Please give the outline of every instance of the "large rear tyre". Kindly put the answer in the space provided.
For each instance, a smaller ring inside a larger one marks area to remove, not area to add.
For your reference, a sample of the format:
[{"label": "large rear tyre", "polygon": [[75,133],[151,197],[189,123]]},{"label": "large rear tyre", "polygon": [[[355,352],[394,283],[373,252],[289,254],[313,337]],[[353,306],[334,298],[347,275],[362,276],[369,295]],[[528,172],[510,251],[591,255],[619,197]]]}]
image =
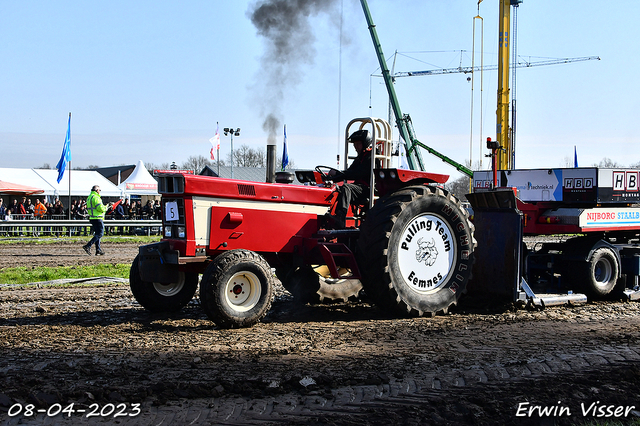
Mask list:
[{"label": "large rear tyre", "polygon": [[466,291],[466,286],[471,274],[475,241],[473,237],[473,225],[469,222],[467,213],[454,196],[439,188],[430,186],[412,186],[399,191],[380,199],[368,213],[361,228],[358,254],[364,290],[380,308],[394,311],[411,316],[432,315],[441,312],[446,313],[451,305],[456,305],[461,294]]},{"label": "large rear tyre", "polygon": [[345,302],[352,298],[356,298],[362,289],[362,285],[359,280],[351,279],[335,279],[331,278],[326,267],[322,267],[313,268],[310,266],[304,266],[290,271],[282,282],[284,287],[289,291],[297,302],[314,304],[319,303],[328,303]]},{"label": "large rear tyre", "polygon": [[146,309],[152,312],[174,312],[179,310],[185,306],[193,297],[196,291],[198,283],[198,274],[180,272],[178,282],[167,284],[144,281],[140,278],[139,267],[139,254],[134,260],[130,269],[130,274],[129,278],[131,290],[136,300]]},{"label": "large rear tyre", "polygon": [[220,255],[208,266],[204,273],[200,287],[200,296],[201,302],[207,316],[221,328],[231,328],[250,327],[264,317],[270,308],[273,298],[273,277],[269,264],[258,254],[248,250],[231,250]]}]

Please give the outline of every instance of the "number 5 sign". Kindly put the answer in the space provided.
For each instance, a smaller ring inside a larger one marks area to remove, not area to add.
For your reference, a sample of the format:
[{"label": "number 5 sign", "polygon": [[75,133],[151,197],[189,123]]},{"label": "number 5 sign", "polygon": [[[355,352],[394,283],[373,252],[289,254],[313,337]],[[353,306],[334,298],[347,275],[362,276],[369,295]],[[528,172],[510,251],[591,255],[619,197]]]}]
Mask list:
[{"label": "number 5 sign", "polygon": [[179,218],[178,210],[178,206],[177,202],[173,201],[171,202],[166,202],[165,205],[165,220],[168,221],[177,221]]}]

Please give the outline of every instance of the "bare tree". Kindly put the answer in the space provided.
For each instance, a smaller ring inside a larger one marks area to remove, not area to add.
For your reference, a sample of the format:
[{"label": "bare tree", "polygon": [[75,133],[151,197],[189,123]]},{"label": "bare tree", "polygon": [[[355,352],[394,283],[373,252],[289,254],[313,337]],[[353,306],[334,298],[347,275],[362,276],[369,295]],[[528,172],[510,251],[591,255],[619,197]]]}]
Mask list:
[{"label": "bare tree", "polygon": [[145,167],[148,169],[169,169],[171,164],[172,163],[166,162],[162,163],[159,165],[156,164],[152,162],[145,162]]},{"label": "bare tree", "polygon": [[593,166],[604,168],[612,168],[623,167],[622,165],[606,157],[605,157],[597,164],[593,164]]},{"label": "bare tree", "polygon": [[240,167],[265,167],[265,152],[255,149],[251,148],[247,145],[243,145],[233,151],[233,158],[231,158],[231,154],[228,155],[228,161],[235,166]]},{"label": "bare tree", "polygon": [[37,169],[52,169],[52,168],[49,163],[44,163],[42,166],[38,167],[35,168]]},{"label": "bare tree", "polygon": [[153,175],[153,170],[159,169],[158,168],[154,163],[148,162],[144,162],[145,167],[148,172],[149,173]]},{"label": "bare tree", "polygon": [[560,162],[560,167],[565,168],[573,168],[575,164],[575,159],[569,156],[565,156],[561,163]]},{"label": "bare tree", "polygon": [[[290,158],[289,157],[288,164],[286,167],[286,170],[292,170],[296,168],[294,161]],[[282,169],[282,157],[280,156],[279,155],[276,166],[276,171],[281,171]]]},{"label": "bare tree", "polygon": [[186,169],[194,170],[196,174],[201,172],[206,166],[213,167],[213,163],[205,157],[201,155],[197,156],[190,156],[181,166],[181,168]]},{"label": "bare tree", "polygon": [[466,201],[466,194],[470,192],[470,185],[473,183],[470,183],[471,178],[465,175],[458,178],[454,180],[451,180],[445,184],[445,189],[451,193],[453,193],[456,197],[462,201]]},{"label": "bare tree", "polygon": [[[452,193],[459,199],[462,201],[467,201],[466,194],[474,191],[472,187],[473,183],[471,178],[465,175],[463,175],[454,180],[449,180],[445,185],[445,189]],[[472,169],[476,171],[481,171],[480,161],[476,161]],[[466,167],[470,167],[470,161],[466,159],[465,164]]]}]

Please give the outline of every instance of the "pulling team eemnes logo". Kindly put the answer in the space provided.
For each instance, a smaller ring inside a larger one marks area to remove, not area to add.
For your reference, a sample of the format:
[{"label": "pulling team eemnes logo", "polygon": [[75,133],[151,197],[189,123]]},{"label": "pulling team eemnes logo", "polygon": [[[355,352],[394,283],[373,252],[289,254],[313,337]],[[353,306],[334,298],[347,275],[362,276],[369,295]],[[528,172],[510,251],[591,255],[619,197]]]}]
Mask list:
[{"label": "pulling team eemnes logo", "polygon": [[398,243],[398,264],[401,275],[409,286],[415,291],[424,293],[437,291],[441,286],[445,284],[452,271],[456,256],[454,231],[449,226],[448,222],[438,215],[433,213],[424,213],[415,217],[405,226]]},{"label": "pulling team eemnes logo", "polygon": [[417,241],[418,249],[416,252],[416,259],[419,263],[424,261],[427,266],[431,266],[437,261],[438,252],[436,248],[434,239],[432,237],[431,242],[424,242],[422,237]]}]

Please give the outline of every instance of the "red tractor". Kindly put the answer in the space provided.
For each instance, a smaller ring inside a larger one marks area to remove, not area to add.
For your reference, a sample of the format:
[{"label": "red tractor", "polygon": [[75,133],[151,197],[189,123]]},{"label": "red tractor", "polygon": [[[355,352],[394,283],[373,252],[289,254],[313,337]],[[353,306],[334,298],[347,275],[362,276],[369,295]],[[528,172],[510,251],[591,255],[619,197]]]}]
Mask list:
[{"label": "red tractor", "polygon": [[391,127],[385,120],[365,118],[352,120],[346,128],[346,136],[357,130],[367,129],[372,136],[371,177],[369,203],[351,207],[346,229],[328,229],[325,218],[335,208],[336,188],[343,183],[332,183],[328,167],[319,166],[314,171],[296,171],[296,177],[303,185],[293,184],[293,175],[280,173],[276,183],[262,183],[185,174],[166,174],[159,178],[159,191],[162,195],[163,237],[159,243],[142,246],[131,267],[130,284],[136,300],[149,311],[166,312],[179,310],[191,300],[198,286],[200,273],[200,301],[208,317],[220,327],[230,328],[251,326],[262,318],[271,307],[276,276],[296,299],[305,302],[344,300],[357,295],[362,288],[380,307],[411,316],[429,315],[448,310],[464,292],[471,273],[475,243],[472,223],[457,199],[441,187],[449,176],[391,167],[392,145]]}]

